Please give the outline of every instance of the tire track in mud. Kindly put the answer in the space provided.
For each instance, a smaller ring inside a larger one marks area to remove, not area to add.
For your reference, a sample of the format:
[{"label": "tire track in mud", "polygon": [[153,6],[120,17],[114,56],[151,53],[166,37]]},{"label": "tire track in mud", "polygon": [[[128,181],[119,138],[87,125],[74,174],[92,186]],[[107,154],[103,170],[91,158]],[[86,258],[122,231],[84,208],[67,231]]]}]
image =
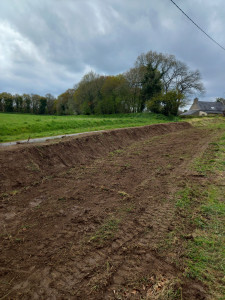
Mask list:
[{"label": "tire track in mud", "polygon": [[[163,203],[159,209],[157,201],[155,206],[150,208],[146,208],[140,216],[139,215],[138,222],[136,219],[128,221],[126,223],[118,234],[119,238],[112,242],[111,247],[102,256],[102,264],[106,259],[112,263],[112,269],[109,276],[108,271],[103,272],[98,280],[102,278],[104,283],[107,288],[102,299],[109,299],[114,296],[114,291],[119,289],[128,282],[129,277],[134,273],[137,273],[146,268],[152,262],[157,259],[154,254],[155,249],[163,238],[174,215],[174,204],[169,202]],[[84,287],[89,285],[88,279],[83,284]],[[90,292],[84,295],[90,297],[91,290]],[[91,258],[94,262],[94,253]],[[108,278],[106,282],[104,282],[104,278]],[[139,186],[143,187],[143,183]],[[125,256],[127,259],[123,260]]]},{"label": "tire track in mud", "polygon": [[[149,141],[139,142],[132,146],[131,153],[121,153],[117,156],[100,159],[94,166],[82,171],[82,176],[78,175],[80,182],[85,182],[88,177],[89,183],[83,193],[84,202],[81,207],[85,207],[88,196],[92,194],[95,202],[102,198],[104,203],[98,208],[107,207],[107,193],[104,195],[104,186],[108,190],[110,195],[117,205],[135,204],[135,211],[125,215],[113,239],[108,241],[101,247],[87,243],[84,253],[78,244],[74,243],[74,247],[62,249],[50,265],[42,266],[36,266],[30,270],[30,275],[22,277],[20,282],[15,283],[10,295],[16,298],[23,294],[23,299],[69,299],[114,299],[114,291],[126,286],[129,280],[134,274],[138,276],[147,270],[153,273],[159,271],[174,272],[174,267],[164,263],[161,258],[158,258],[155,251],[165,236],[174,217],[174,206],[173,195],[187,164],[191,162],[198,149],[205,146],[210,139],[208,134],[203,135],[202,140],[196,143],[191,140],[202,135],[196,130],[184,133],[175,133],[160,138],[161,142],[166,145],[165,150],[170,157],[162,157],[162,145]],[[46,243],[51,242],[52,247],[56,248],[69,242],[76,232],[77,241],[82,240],[88,226],[92,229],[92,233],[97,230],[99,225],[90,220],[88,225],[86,222],[77,223],[76,227],[70,226],[61,230],[54,236],[48,237]],[[118,192],[125,189],[128,195],[128,199],[119,199]],[[186,151],[190,156],[181,161],[177,156]],[[68,210],[63,212],[68,214],[68,221],[72,214],[72,208],[68,203]],[[173,169],[163,168],[159,170],[166,163],[174,163]],[[72,193],[73,182],[69,174],[68,187]],[[191,139],[189,145],[181,145],[187,138]],[[96,188],[96,180],[100,189],[93,190],[93,183]],[[35,190],[36,194],[39,187],[35,187],[27,197]],[[124,168],[124,162],[132,166]],[[104,211],[99,211],[100,215],[104,216]],[[60,180],[60,174],[57,174],[57,180]],[[47,184],[54,186],[51,180]],[[133,153],[138,149],[138,155]],[[84,220],[81,212],[80,219]],[[93,171],[97,175],[93,178]]]},{"label": "tire track in mud", "polygon": [[[59,295],[59,285],[54,286],[54,282],[60,282],[60,289],[69,297],[73,296],[91,299],[95,299],[95,296],[91,297],[93,290],[99,283],[103,284],[102,288],[107,287],[106,293],[102,299],[113,296],[113,291],[121,287],[127,280],[132,272],[137,273],[155,260],[159,260],[152,254],[168,229],[168,226],[173,217],[174,206],[172,202],[162,202],[159,208],[160,199],[155,200],[152,207],[141,207],[138,219],[129,218],[118,232],[117,236],[109,246],[98,250],[93,253],[86,253],[85,259],[74,259],[59,267],[53,267],[53,271],[49,268],[44,269],[42,275],[43,280],[36,283],[40,286],[40,292],[36,294],[37,299],[41,297],[47,297],[50,299],[56,299]],[[139,198],[148,197],[149,189],[147,193],[144,187],[148,186],[152,180],[145,180],[135,188]],[[26,283],[16,286],[16,290],[23,290],[31,282],[35,282],[35,275],[32,274]],[[105,265],[107,261],[111,265],[110,272]],[[98,273],[97,282],[92,278]],[[128,257],[130,259],[124,261],[124,257]],[[135,193],[131,198],[136,198]],[[27,294],[28,298],[33,294]],[[165,189],[167,193],[169,193],[168,189]],[[140,195],[140,190],[144,191]],[[164,187],[167,186],[165,182]]]},{"label": "tire track in mud", "polygon": [[[102,280],[103,284],[107,287],[107,291],[106,296],[119,287],[129,278],[131,271],[136,273],[144,266],[155,259],[151,251],[155,250],[150,244],[156,245],[155,241],[160,242],[159,233],[163,239],[163,233],[167,231],[168,225],[170,221],[168,217],[169,209],[168,203],[162,210],[155,209],[155,211],[147,209],[141,216],[138,223],[131,220],[118,232],[118,237],[111,245],[105,249],[101,249],[87,255],[84,260],[78,260],[71,261],[58,268],[53,267],[53,270],[46,268],[39,274],[36,284],[40,287],[40,291],[35,293],[38,300],[41,297],[48,297],[48,299],[53,299],[59,297],[59,287],[68,297],[73,295],[79,297],[79,292],[82,291],[82,299],[89,296],[89,299],[95,285]],[[32,283],[35,282],[36,273],[34,273],[24,282],[20,285],[17,285],[13,290],[23,290]],[[106,261],[110,262],[112,271],[105,270],[102,272],[102,268],[106,263]],[[155,225],[156,231],[152,231],[152,223],[156,216],[158,220],[159,226]],[[102,273],[98,277],[98,282],[92,282],[92,276],[98,273],[98,269]],[[28,299],[35,294],[27,294]],[[130,259],[124,262],[124,256]],[[146,233],[146,228],[151,230]],[[58,283],[54,287],[54,281]],[[139,261],[141,255],[141,265]],[[112,281],[112,285],[107,285]],[[40,282],[40,275],[42,279]]]}]

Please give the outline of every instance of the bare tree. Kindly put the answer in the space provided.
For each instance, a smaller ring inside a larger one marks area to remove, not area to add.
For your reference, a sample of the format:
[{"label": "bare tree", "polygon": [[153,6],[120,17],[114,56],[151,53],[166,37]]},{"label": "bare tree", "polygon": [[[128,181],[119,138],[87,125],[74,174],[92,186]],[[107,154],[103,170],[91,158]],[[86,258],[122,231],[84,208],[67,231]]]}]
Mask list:
[{"label": "bare tree", "polygon": [[204,87],[201,81],[201,76],[199,70],[191,71],[188,66],[184,63],[176,59],[175,56],[150,51],[145,54],[141,54],[137,59],[135,65],[136,69],[150,64],[153,68],[158,70],[161,74],[161,78],[163,83],[164,91],[165,92],[176,89],[181,93],[187,96],[196,92],[199,93],[204,93]]}]

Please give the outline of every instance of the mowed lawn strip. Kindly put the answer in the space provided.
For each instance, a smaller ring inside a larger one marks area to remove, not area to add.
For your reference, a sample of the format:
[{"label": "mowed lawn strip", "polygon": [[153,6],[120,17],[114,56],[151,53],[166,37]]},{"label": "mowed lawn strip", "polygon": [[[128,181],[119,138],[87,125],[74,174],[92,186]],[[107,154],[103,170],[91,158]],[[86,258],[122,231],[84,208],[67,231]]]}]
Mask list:
[{"label": "mowed lawn strip", "polygon": [[120,128],[141,126],[162,123],[178,121],[179,117],[168,117],[161,115],[149,113],[135,114],[102,115],[94,116],[86,116],[82,115],[78,116],[52,116],[42,115],[20,114],[14,114],[0,113],[0,142],[16,141],[30,138],[54,136],[60,135],[100,130]]}]

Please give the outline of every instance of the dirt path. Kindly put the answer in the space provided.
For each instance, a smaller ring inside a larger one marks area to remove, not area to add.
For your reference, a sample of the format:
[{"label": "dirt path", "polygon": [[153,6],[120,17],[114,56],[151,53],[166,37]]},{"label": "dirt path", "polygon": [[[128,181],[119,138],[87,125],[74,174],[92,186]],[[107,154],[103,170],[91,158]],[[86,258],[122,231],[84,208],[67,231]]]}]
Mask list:
[{"label": "dirt path", "polygon": [[[141,136],[127,142],[121,138],[121,147],[111,137],[111,144],[95,157],[83,158],[75,163],[72,158],[63,160],[63,165],[55,172],[48,168],[49,172],[39,166],[32,155],[33,170],[22,171],[10,181],[12,169],[8,162],[4,164],[4,169],[0,207],[1,244],[0,263],[0,299],[159,299],[156,294],[165,289],[175,288],[177,278],[182,274],[181,270],[167,260],[171,253],[163,252],[160,247],[176,221],[174,193],[182,186],[193,159],[201,154],[213,137],[212,131],[187,127],[187,129]],[[187,280],[183,293],[183,299],[205,299],[203,288],[196,283]],[[25,152],[32,154],[33,147],[19,151],[18,158]],[[1,154],[2,163],[5,153],[15,153],[15,149]],[[28,155],[24,160],[24,165],[27,165]],[[69,152],[76,156],[72,147]],[[70,150],[66,149],[61,157]]]}]

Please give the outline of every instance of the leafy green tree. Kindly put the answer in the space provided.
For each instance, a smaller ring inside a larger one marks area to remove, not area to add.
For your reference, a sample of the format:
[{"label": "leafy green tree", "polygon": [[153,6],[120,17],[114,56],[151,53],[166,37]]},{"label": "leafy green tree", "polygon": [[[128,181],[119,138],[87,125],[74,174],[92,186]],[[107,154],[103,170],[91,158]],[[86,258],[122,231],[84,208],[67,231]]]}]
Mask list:
[{"label": "leafy green tree", "polygon": [[75,105],[74,96],[75,90],[73,89],[68,89],[67,91],[62,94],[58,96],[58,98],[56,102],[56,108],[57,114],[61,115],[65,115],[74,114],[76,113],[75,109]]},{"label": "leafy green tree", "polygon": [[[199,71],[191,71],[186,64],[177,60],[175,56],[150,51],[140,55],[137,59],[134,67],[124,74],[115,76],[101,76],[93,72],[86,73],[80,82],[74,87],[73,100],[69,97],[67,91],[57,98],[57,112],[60,114],[64,113],[67,114],[73,113],[82,114],[103,114],[127,112],[143,112],[147,102],[152,111],[162,111],[166,114],[177,114],[177,110],[176,105],[179,101],[179,95],[184,95],[186,99],[191,93],[204,91],[204,89]],[[171,96],[171,91],[177,91],[178,95],[175,103],[170,107],[172,99],[169,99],[166,104],[166,97]],[[154,98],[158,95],[163,98],[164,102],[158,98]]]},{"label": "leafy green tree", "polygon": [[21,95],[17,94],[13,96],[15,105],[15,109],[13,109],[17,112],[21,112],[19,113],[23,112],[23,99]]},{"label": "leafy green tree", "polygon": [[103,83],[101,89],[98,91],[95,103],[95,112],[98,113],[106,114],[121,113],[130,112],[129,101],[128,102],[129,96],[129,86],[127,81],[123,74],[119,74],[121,75],[113,76],[106,76],[102,82]]},{"label": "leafy green tree", "polygon": [[155,96],[150,99],[152,100],[147,101],[146,105],[148,110],[154,113],[162,113],[162,103],[161,105],[163,95],[161,94],[156,96]]},{"label": "leafy green tree", "polygon": [[49,93],[45,95],[45,97],[47,101],[46,113],[51,115],[56,113],[55,104],[56,100],[54,96]]},{"label": "leafy green tree", "polygon": [[47,103],[47,99],[44,97],[40,97],[40,103],[39,110],[39,114],[45,114],[46,112]]},{"label": "leafy green tree", "polygon": [[161,93],[162,91],[162,84],[161,80],[162,76],[161,73],[150,64],[149,63],[146,67],[146,68],[144,76],[142,83],[142,91],[141,89],[142,100],[140,110],[142,112],[145,107],[145,102],[150,99],[154,96]]},{"label": "leafy green tree", "polygon": [[2,111],[7,112],[13,112],[14,109],[13,104],[13,100],[14,100],[12,95],[10,93],[4,92],[0,94],[1,103],[1,107]]},{"label": "leafy green tree", "polygon": [[163,105],[163,111],[162,109],[163,114],[168,115],[166,116],[172,115],[177,116],[178,114],[179,108],[185,105],[186,104],[184,99],[185,99],[184,95],[180,92],[175,90],[172,90],[163,95],[164,96],[163,99],[162,103]]},{"label": "leafy green tree", "polygon": [[118,81],[118,83],[115,89],[115,93],[116,97],[115,99],[116,107],[116,111],[119,113],[128,113],[133,112],[131,99],[131,95],[132,93],[130,89],[129,84],[126,78],[123,74],[120,74],[116,76]]},{"label": "leafy green tree", "polygon": [[147,106],[148,110],[153,111],[151,112],[161,113],[168,116],[171,115],[177,116],[178,114],[179,108],[185,105],[186,104],[184,95],[178,91],[174,90],[172,90],[164,94],[162,93],[157,95],[153,97],[147,102]]},{"label": "leafy green tree", "polygon": [[23,110],[25,113],[31,113],[31,96],[28,94],[24,94],[22,95],[23,101],[23,107],[24,105]]},{"label": "leafy green tree", "polygon": [[120,84],[120,78],[113,76],[107,76],[101,89],[102,96],[101,107],[101,113],[106,114],[110,114],[117,113],[118,111],[118,107],[116,101],[117,95],[117,88]]},{"label": "leafy green tree", "polygon": [[39,114],[40,106],[40,102],[41,96],[37,94],[31,94],[30,98],[31,100],[31,112],[35,114]]},{"label": "leafy green tree", "polygon": [[128,91],[127,100],[126,102],[129,107],[129,112],[138,112],[140,107],[141,107],[141,84],[143,80],[144,75],[145,67],[139,67],[135,68],[132,68],[124,74],[124,76],[127,82],[128,88],[127,93]]},{"label": "leafy green tree", "polygon": [[100,108],[99,103],[102,99],[102,96],[101,89],[104,83],[105,79],[105,77],[97,74],[93,72],[90,72],[86,74],[75,88],[74,98],[76,107],[76,110],[78,114],[89,114],[100,113],[99,110]]}]

